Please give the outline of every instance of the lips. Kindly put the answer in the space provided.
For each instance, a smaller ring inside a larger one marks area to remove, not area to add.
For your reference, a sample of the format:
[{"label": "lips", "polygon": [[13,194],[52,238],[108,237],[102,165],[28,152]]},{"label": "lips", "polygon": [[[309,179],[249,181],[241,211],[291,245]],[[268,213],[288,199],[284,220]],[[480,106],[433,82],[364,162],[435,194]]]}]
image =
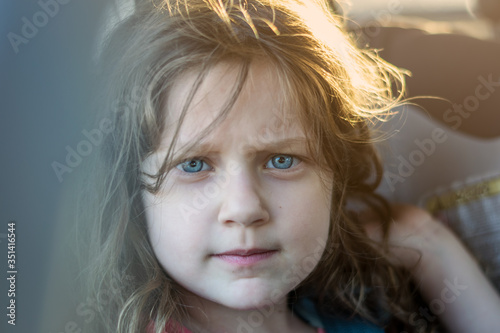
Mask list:
[{"label": "lips", "polygon": [[240,266],[248,266],[253,265],[271,258],[278,252],[278,250],[272,249],[260,249],[257,248],[253,249],[237,249],[215,254],[212,256],[227,263]]}]

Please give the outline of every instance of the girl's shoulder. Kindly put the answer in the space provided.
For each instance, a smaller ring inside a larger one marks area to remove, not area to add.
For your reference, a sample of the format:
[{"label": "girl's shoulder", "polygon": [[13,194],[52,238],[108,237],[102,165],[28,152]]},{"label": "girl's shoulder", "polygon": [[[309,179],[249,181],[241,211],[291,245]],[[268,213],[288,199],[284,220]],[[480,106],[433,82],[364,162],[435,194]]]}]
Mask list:
[{"label": "girl's shoulder", "polygon": [[345,318],[340,316],[330,315],[323,315],[318,312],[314,303],[310,298],[303,298],[294,306],[294,312],[314,327],[323,328],[325,333],[331,333],[335,332],[346,333],[383,333],[384,329],[358,317],[350,318]]}]

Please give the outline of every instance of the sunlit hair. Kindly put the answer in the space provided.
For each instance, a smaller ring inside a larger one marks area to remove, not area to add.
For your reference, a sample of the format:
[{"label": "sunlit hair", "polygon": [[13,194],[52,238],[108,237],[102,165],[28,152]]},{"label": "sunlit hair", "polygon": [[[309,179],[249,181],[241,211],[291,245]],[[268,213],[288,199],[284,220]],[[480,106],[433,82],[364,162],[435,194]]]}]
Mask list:
[{"label": "sunlit hair", "polygon": [[115,128],[104,139],[97,166],[90,170],[95,181],[88,183],[88,196],[93,202],[82,216],[85,227],[81,238],[86,242],[82,253],[90,261],[85,270],[90,290],[97,300],[106,299],[96,305],[101,320],[93,320],[93,331],[143,332],[148,325],[153,325],[157,333],[162,332],[167,322],[181,322],[188,319],[176,284],[164,271],[156,259],[148,239],[141,191],[157,192],[172,163],[171,149],[157,174],[143,175],[140,164],[158,148],[160,137],[164,134],[165,112],[170,89],[179,77],[189,71],[198,73],[174,134],[174,140],[196,91],[214,65],[229,61],[239,66],[239,75],[230,98],[222,109],[218,118],[201,135],[206,135],[224,119],[230,111],[248,77],[250,65],[258,59],[270,62],[276,69],[285,104],[294,105],[299,112],[296,116],[308,136],[310,153],[323,169],[333,173],[331,228],[327,248],[318,266],[290,297],[292,304],[295,296],[311,295],[326,312],[340,311],[348,316],[358,315],[383,325],[387,323],[387,314],[404,322],[417,308],[407,274],[390,264],[383,249],[375,251],[356,214],[350,210],[351,203],[371,208],[381,217],[385,234],[390,220],[390,209],[387,203],[374,192],[380,182],[382,168],[372,144],[369,122],[385,118],[401,100],[402,93],[394,96],[391,88],[394,84],[404,91],[403,74],[396,68],[384,62],[371,52],[359,50],[344,31],[342,18],[334,15],[327,4],[319,1],[229,0],[157,0],[139,5],[133,14],[117,25],[107,41],[102,56],[107,114],[102,116],[112,120]]}]

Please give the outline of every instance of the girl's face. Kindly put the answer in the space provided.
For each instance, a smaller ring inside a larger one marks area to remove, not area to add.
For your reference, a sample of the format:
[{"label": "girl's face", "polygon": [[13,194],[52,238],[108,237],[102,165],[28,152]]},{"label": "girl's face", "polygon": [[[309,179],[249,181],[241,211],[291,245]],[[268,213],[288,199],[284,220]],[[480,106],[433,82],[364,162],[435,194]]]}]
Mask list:
[{"label": "girl's face", "polygon": [[[200,140],[199,135],[214,120],[231,95],[239,68],[233,64],[221,63],[212,69],[197,92],[181,128],[174,151],[177,166],[169,171],[159,193],[153,194],[147,192],[143,194],[151,244],[160,263],[168,274],[188,291],[190,295],[207,306],[216,304],[235,309],[250,309],[281,302],[316,266],[324,250],[328,238],[331,194],[331,177],[319,170],[307,151],[305,134],[296,117],[296,110],[282,107],[283,90],[277,81],[277,73],[269,63],[262,61],[251,64],[248,80],[229,115],[207,135]],[[143,163],[143,170],[152,174],[157,171],[172,141],[172,132],[198,73],[192,72],[179,79],[170,92],[166,109],[168,119],[159,149]],[[195,142],[196,146],[187,153],[181,154],[181,147]]]}]

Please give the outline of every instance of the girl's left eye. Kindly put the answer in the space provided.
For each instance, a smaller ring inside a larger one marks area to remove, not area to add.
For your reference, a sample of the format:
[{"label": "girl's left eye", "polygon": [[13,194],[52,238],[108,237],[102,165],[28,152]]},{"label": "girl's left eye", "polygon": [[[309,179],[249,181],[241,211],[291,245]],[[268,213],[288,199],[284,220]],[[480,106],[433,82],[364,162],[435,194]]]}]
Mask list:
[{"label": "girl's left eye", "polygon": [[281,155],[276,155],[271,158],[266,164],[265,167],[269,169],[288,169],[298,164],[299,160],[293,156],[280,154]]},{"label": "girl's left eye", "polygon": [[192,159],[183,162],[177,165],[176,168],[185,172],[190,173],[196,173],[202,171],[207,171],[211,169],[211,168],[207,163],[200,159]]}]

